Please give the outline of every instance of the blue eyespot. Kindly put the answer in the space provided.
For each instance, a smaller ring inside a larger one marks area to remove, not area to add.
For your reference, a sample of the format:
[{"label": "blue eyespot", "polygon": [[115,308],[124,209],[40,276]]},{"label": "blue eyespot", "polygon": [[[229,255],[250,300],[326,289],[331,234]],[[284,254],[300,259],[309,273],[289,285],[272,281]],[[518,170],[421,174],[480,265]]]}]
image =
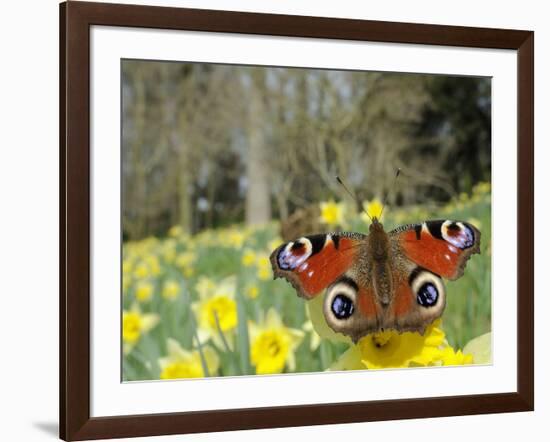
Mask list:
[{"label": "blue eyespot", "polygon": [[352,300],[348,297],[342,294],[337,294],[334,298],[332,302],[331,309],[336,318],[341,320],[349,318],[353,314],[354,310],[354,306]]},{"label": "blue eyespot", "polygon": [[422,285],[418,291],[417,296],[417,301],[421,306],[426,307],[430,307],[434,306],[437,302],[439,296],[437,288],[433,284],[428,282]]}]

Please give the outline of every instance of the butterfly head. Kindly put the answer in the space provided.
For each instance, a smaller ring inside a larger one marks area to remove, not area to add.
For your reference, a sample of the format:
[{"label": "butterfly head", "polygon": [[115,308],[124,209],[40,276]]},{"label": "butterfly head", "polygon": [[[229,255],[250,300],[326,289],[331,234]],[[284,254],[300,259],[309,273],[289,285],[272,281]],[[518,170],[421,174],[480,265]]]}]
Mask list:
[{"label": "butterfly head", "polygon": [[371,232],[384,231],[383,224],[380,222],[378,217],[374,216],[373,218],[372,216],[372,222],[369,227],[369,231]]}]

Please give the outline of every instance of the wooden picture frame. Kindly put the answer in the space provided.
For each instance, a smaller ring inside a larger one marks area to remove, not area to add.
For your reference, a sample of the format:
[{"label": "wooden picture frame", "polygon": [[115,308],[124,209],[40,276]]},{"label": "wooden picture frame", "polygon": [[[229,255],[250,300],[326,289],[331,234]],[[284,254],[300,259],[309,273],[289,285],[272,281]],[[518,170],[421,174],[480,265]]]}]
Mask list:
[{"label": "wooden picture frame", "polygon": [[[533,169],[534,147],[534,33],[528,31],[476,28],[249,13],[81,2],[71,1],[60,5],[60,384],[60,438],[67,440],[109,438],[328,424],[534,410],[534,278],[533,274],[534,190]],[[518,175],[517,240],[517,266],[518,278],[517,301],[517,391],[463,396],[239,409],[161,414],[90,417],[90,94],[90,29],[92,25],[165,29],[367,41],[517,50],[517,117],[517,171]]]}]

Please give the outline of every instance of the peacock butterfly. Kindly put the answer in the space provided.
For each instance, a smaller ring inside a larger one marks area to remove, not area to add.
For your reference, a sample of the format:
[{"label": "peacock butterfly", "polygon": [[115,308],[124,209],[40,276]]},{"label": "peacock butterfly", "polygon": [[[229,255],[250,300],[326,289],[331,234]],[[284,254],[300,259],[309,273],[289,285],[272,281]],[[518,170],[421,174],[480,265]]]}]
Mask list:
[{"label": "peacock butterfly", "polygon": [[350,336],[354,342],[358,341],[362,336],[387,329],[424,333],[426,326],[442,315],[445,305],[445,288],[441,277],[454,280],[462,276],[468,259],[475,253],[480,253],[480,231],[469,223],[450,220],[435,220],[401,226],[387,233],[378,219],[373,217],[368,234],[341,232],[305,236],[283,244],[272,252],[270,258],[275,278],[286,278],[303,298],[312,299],[326,288],[323,311],[328,325],[335,331]]}]

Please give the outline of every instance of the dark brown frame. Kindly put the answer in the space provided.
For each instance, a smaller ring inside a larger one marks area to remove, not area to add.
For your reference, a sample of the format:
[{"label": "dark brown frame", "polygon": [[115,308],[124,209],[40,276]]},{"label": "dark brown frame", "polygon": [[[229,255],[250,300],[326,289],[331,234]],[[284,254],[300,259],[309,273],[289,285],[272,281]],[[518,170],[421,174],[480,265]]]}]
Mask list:
[{"label": "dark brown frame", "polygon": [[[60,438],[74,440],[310,425],[534,410],[534,279],[533,275],[534,189],[533,171],[534,131],[534,32],[527,31],[460,27],[327,18],[81,2],[71,1],[60,5]],[[89,30],[91,25],[155,28],[285,36],[508,49],[518,51],[518,216],[518,305],[517,392],[462,396],[259,408],[90,418],[90,234],[89,55]]]}]

